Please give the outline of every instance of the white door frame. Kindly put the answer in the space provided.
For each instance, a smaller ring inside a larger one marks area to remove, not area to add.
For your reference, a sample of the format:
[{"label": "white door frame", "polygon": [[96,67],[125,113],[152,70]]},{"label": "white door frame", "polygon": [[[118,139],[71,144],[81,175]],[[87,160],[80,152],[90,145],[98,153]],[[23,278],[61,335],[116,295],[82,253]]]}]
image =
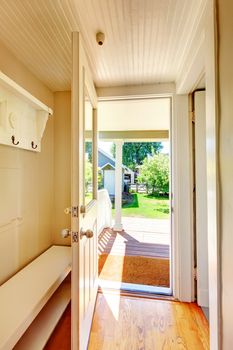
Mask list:
[{"label": "white door frame", "polygon": [[[107,100],[143,98],[170,98],[170,104],[171,108],[170,117],[170,146],[171,150],[170,155],[170,173],[171,177],[170,181],[171,207],[171,249],[170,253],[171,265],[170,275],[171,285],[171,292],[173,296],[179,300],[189,302],[194,300],[193,258],[192,229],[192,200],[191,189],[192,185],[191,178],[192,165],[191,158],[191,127],[189,122],[188,105],[188,95],[180,96],[173,93],[162,92],[161,89],[159,94],[153,95],[150,90],[147,97],[147,93],[140,94],[138,89],[132,91],[124,97],[119,89],[119,96],[114,88],[113,92],[117,95],[103,97],[99,96],[100,100]],[[124,139],[125,143],[128,140]]]},{"label": "white door frame", "polygon": [[192,140],[191,129],[191,124],[189,116],[189,111],[188,94],[182,95],[176,95],[174,90],[171,94],[171,85],[168,92],[165,87],[164,94],[160,86],[159,94],[153,94],[152,91],[156,91],[155,87],[149,91],[139,90],[137,86],[134,91],[133,87],[124,97],[121,89],[109,89],[109,91],[104,90],[104,94],[101,98],[101,89],[98,94],[100,100],[107,100],[143,98],[161,98],[163,97],[171,99],[170,145],[172,150],[171,155],[171,163],[172,180],[171,178],[172,205],[171,226],[172,224],[171,247],[171,257],[172,261],[171,280],[173,296],[179,300],[189,302],[194,301],[194,267],[193,244],[193,236],[192,232],[193,222],[192,214],[193,210],[192,195],[192,149],[191,144]]},{"label": "white door frame", "polygon": [[199,306],[205,307],[209,307],[208,273],[208,241],[207,237],[208,233],[207,226],[207,189],[206,144],[206,124],[205,91],[195,91],[193,95],[195,118],[195,183],[196,205],[196,243],[197,283],[197,302]]}]

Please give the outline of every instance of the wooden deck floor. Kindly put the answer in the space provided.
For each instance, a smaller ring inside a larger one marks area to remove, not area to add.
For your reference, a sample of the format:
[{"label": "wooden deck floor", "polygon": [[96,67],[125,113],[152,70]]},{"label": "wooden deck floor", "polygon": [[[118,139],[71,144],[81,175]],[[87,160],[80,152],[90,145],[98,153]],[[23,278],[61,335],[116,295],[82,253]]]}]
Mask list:
[{"label": "wooden deck floor", "polygon": [[154,232],[146,232],[134,230],[134,231],[128,230],[130,231],[115,232],[111,229],[106,229],[99,235],[99,247],[98,245],[99,254],[108,254],[122,256],[140,256],[152,258],[169,258],[169,244],[161,243],[157,243],[164,240],[158,239],[158,235]]}]

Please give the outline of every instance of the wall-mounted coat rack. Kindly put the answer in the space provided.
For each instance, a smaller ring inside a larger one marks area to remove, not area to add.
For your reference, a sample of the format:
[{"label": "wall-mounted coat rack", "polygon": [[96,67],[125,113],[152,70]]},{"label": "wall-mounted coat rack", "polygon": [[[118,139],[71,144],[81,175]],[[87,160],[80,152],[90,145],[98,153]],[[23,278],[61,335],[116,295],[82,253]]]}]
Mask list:
[{"label": "wall-mounted coat rack", "polygon": [[19,85],[12,80],[10,78],[0,71],[0,144],[8,145],[13,147],[26,149],[31,151],[40,152],[41,148],[41,141],[49,115],[53,114],[53,110],[40,101]]}]

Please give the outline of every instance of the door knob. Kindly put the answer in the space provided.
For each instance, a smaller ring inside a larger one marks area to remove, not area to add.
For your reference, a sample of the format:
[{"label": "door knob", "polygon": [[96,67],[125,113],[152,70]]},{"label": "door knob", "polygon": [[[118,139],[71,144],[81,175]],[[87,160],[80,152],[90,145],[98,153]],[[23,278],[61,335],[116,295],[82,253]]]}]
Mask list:
[{"label": "door knob", "polygon": [[94,235],[92,230],[88,229],[85,231],[82,229],[80,231],[80,236],[81,240],[85,235],[87,238],[92,238],[93,236]]},{"label": "door knob", "polygon": [[68,229],[62,229],[61,232],[61,236],[64,238],[66,238],[70,236],[71,235],[71,231]]}]

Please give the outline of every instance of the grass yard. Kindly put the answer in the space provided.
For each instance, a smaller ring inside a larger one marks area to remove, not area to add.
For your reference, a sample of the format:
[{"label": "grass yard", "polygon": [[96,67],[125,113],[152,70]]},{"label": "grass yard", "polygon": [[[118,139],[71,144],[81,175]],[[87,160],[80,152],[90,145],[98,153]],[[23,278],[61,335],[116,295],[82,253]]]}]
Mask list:
[{"label": "grass yard", "polygon": [[[125,204],[123,204],[122,211],[122,215],[126,217],[139,217],[148,218],[161,219],[165,219],[169,218],[169,200],[168,198],[160,197],[156,197],[152,195],[148,195],[144,194],[134,193],[132,202]],[[113,216],[115,210],[113,208]]]}]

